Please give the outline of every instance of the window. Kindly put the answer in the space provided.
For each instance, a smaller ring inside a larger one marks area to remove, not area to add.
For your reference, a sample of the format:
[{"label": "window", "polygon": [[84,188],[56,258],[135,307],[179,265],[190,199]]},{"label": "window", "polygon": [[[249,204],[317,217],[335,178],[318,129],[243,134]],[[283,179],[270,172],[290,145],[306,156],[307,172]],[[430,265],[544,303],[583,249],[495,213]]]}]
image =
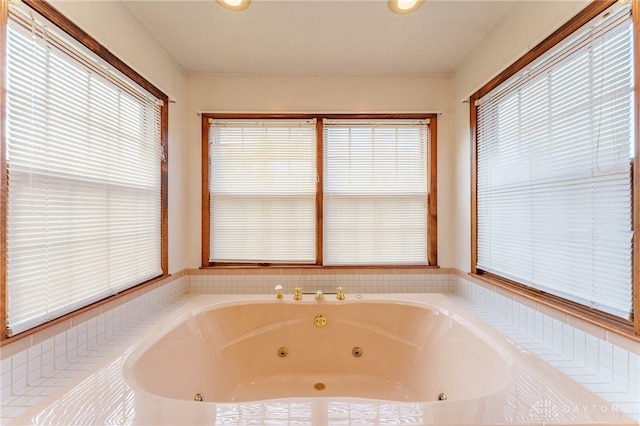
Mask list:
[{"label": "window", "polygon": [[326,265],[353,264],[364,265],[391,264],[427,264],[427,173],[429,136],[427,120],[379,120],[375,121],[357,120],[325,120],[324,131],[324,259]]},{"label": "window", "polygon": [[628,323],[633,318],[633,204],[632,169],[634,148],[633,91],[633,27],[629,6],[617,5],[603,13],[601,4],[593,4],[581,16],[585,21],[563,41],[512,74],[471,96],[476,106],[472,113],[476,122],[476,219],[475,262],[472,267],[476,273],[503,279],[602,313],[605,317]]},{"label": "window", "polygon": [[203,189],[203,267],[227,264],[312,264],[318,266],[362,265],[437,265],[435,136],[436,116],[431,114],[397,115],[348,115],[260,116],[248,115],[203,114],[202,119],[207,132],[203,141],[207,158],[203,159],[203,182],[207,183]]},{"label": "window", "polygon": [[[163,275],[166,271],[166,230],[163,226],[163,197],[167,195],[161,177],[167,171],[162,142],[166,136],[166,96],[156,89],[151,93],[69,36],[52,22],[32,12],[28,7],[11,3],[6,36],[6,131],[3,147],[7,176],[3,209],[6,225],[6,324],[7,336],[12,336],[144,282]],[[52,14],[63,27],[85,34],[71,23]],[[46,15],[53,10],[48,4],[35,2],[36,9]]]},{"label": "window", "polygon": [[213,236],[210,240],[209,263],[315,263],[316,231],[316,137],[314,120],[212,120],[209,129],[209,157],[210,229]]}]

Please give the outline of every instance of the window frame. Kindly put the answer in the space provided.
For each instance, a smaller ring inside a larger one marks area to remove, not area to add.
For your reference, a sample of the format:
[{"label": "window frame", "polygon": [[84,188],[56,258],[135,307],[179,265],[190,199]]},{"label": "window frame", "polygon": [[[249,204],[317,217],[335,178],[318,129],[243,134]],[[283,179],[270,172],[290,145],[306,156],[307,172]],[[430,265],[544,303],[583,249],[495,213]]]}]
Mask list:
[{"label": "window frame", "polygon": [[[640,341],[640,251],[634,243],[632,250],[632,280],[633,304],[631,320],[627,320],[593,309],[581,304],[529,287],[517,282],[477,268],[478,252],[478,173],[477,102],[485,95],[516,74],[616,3],[616,0],[603,0],[592,2],[558,29],[470,96],[469,103],[470,109],[471,183],[471,256],[470,275],[546,306],[552,307],[564,313],[604,328],[609,331]],[[634,155],[632,167],[632,197],[633,239],[637,242],[640,237],[640,229],[637,225],[640,221],[640,137],[639,133],[640,113],[640,66],[634,66],[634,73]],[[635,64],[640,63],[640,0],[632,0],[632,17],[634,50],[633,59]]]},{"label": "window frame", "polygon": [[88,310],[117,299],[169,276],[168,269],[168,123],[169,99],[167,95],[147,80],[45,0],[21,0],[24,4],[50,22],[62,31],[161,101],[160,114],[160,139],[164,160],[161,164],[159,177],[161,188],[160,202],[161,206],[160,230],[162,275],[133,286],[116,294],[59,317],[23,332],[7,337],[5,331],[7,324],[7,216],[8,188],[6,154],[6,70],[7,28],[9,9],[8,0],[0,0],[0,100],[0,118],[0,185],[2,192],[0,199],[0,328],[0,347],[79,315]]},{"label": "window frame", "polygon": [[[388,266],[395,269],[410,268],[438,268],[437,258],[437,114],[432,113],[374,114],[332,114],[310,113],[299,114],[279,113],[201,113],[202,146],[201,157],[202,175],[201,258],[201,269],[212,268],[225,268],[242,266],[257,267],[336,268],[354,267],[363,268],[372,268]],[[316,119],[316,166],[318,177],[316,188],[316,264],[277,263],[272,264],[242,263],[221,263],[209,262],[210,216],[209,201],[209,152],[208,145],[209,119],[251,119],[255,120],[284,119]],[[323,123],[324,118],[340,120],[429,119],[429,127],[430,139],[428,172],[427,217],[428,224],[427,247],[428,265],[405,265],[323,266]]]}]

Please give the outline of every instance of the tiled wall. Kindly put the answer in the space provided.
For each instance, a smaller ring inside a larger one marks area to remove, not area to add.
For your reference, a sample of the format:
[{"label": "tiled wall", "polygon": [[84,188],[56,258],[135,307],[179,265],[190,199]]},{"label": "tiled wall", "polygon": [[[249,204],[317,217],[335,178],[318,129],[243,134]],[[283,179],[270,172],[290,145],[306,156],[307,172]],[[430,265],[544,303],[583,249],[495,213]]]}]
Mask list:
[{"label": "tiled wall", "polygon": [[629,414],[640,422],[640,344],[522,297],[475,280],[468,279],[459,273],[454,279],[456,294],[453,298],[471,312],[499,330],[512,340],[616,406],[619,410]]},{"label": "tiled wall", "polygon": [[448,269],[390,269],[386,268],[346,269],[283,268],[263,269],[239,268],[215,270],[187,270],[186,275],[178,274],[164,282],[103,306],[2,348],[0,365],[1,423],[16,416],[93,366],[97,362],[125,347],[127,343],[186,300],[185,293],[243,293],[272,294],[276,285],[283,285],[285,295],[293,294],[293,287],[302,287],[304,293],[313,293],[319,289],[326,293],[333,293],[338,286],[344,286],[347,294],[372,293],[443,292],[450,297],[524,347],[640,421],[640,344],[521,297],[471,278],[459,271]]},{"label": "tiled wall", "polygon": [[452,269],[437,269],[411,268],[394,269],[384,268],[320,269],[282,268],[262,269],[241,268],[237,269],[205,270],[188,270],[189,293],[205,293],[228,294],[240,293],[251,294],[273,294],[276,285],[283,285],[284,294],[293,294],[294,287],[300,287],[304,293],[314,293],[318,290],[328,293],[335,293],[338,286],[342,286],[347,294],[366,293],[395,293],[436,292],[449,293],[453,291]]},{"label": "tiled wall", "polygon": [[187,278],[183,277],[171,278],[150,287],[142,289],[114,302],[103,305],[81,315],[3,347],[0,352],[0,386],[1,404],[0,423],[16,416],[65,385],[71,379],[88,370],[104,357],[116,352],[134,336],[139,335],[142,330],[155,322],[157,318],[175,309],[177,304],[184,300]]}]

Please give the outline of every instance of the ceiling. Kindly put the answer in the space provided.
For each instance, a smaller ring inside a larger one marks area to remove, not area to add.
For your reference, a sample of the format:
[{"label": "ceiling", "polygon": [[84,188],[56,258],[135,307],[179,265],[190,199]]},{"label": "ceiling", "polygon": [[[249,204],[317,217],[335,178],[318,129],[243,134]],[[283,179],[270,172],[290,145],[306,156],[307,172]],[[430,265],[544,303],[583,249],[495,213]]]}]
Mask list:
[{"label": "ceiling", "polygon": [[415,12],[407,15],[396,15],[389,11],[386,0],[300,0],[292,1],[254,0],[247,10],[240,12],[225,9],[212,0],[121,1],[125,7],[142,26],[157,40],[186,72],[241,73],[451,73],[478,42],[494,28],[514,7],[516,0],[487,1],[483,0],[429,0]]}]

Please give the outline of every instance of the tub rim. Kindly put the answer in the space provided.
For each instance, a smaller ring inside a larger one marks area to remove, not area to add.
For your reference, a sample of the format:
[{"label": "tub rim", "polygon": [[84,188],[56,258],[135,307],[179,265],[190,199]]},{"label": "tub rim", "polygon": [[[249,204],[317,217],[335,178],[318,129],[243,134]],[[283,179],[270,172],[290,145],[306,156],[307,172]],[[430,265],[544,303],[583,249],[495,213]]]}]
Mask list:
[{"label": "tub rim", "polygon": [[510,377],[504,384],[493,391],[479,396],[443,401],[401,401],[361,397],[342,397],[328,396],[267,398],[249,402],[202,401],[207,404],[249,404],[278,401],[284,403],[314,399],[366,401],[386,402],[396,404],[428,404],[448,402],[450,403],[485,399],[502,392],[514,383],[521,368],[516,361],[515,351],[519,348],[515,343],[488,325],[442,293],[373,293],[360,295],[359,299],[314,301],[305,299],[301,301],[276,299],[269,295],[259,294],[196,294],[167,318],[163,318],[156,326],[144,333],[140,340],[133,345],[126,356],[121,368],[124,381],[134,390],[159,401],[178,401],[188,403],[195,401],[166,397],[150,391],[143,387],[134,376],[133,367],[150,348],[168,333],[197,316],[217,309],[256,304],[282,304],[300,306],[333,306],[380,303],[411,307],[428,310],[434,310],[455,322],[487,344],[503,361]]}]

